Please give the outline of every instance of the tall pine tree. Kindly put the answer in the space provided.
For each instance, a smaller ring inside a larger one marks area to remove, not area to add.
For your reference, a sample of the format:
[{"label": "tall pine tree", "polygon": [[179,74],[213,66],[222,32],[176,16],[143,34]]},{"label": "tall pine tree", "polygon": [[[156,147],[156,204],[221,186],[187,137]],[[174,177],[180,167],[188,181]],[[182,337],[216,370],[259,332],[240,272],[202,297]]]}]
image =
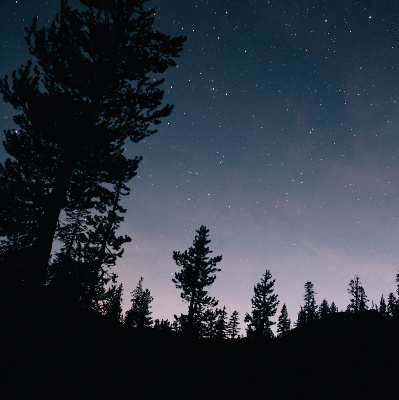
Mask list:
[{"label": "tall pine tree", "polygon": [[305,321],[307,324],[313,321],[318,319],[317,307],[314,295],[318,293],[316,293],[313,288],[314,286],[312,282],[309,281],[304,284],[305,290],[304,299],[305,303],[303,308],[303,312]]},{"label": "tall pine tree", "polygon": [[101,306],[99,311],[109,319],[119,323],[121,323],[123,319],[122,314],[122,298],[123,286],[121,283],[119,286],[113,285],[109,288],[103,296]]},{"label": "tall pine tree", "polygon": [[27,32],[26,42],[36,64],[30,61],[0,81],[0,90],[4,99],[19,111],[13,120],[20,127],[6,132],[5,149],[11,156],[0,169],[1,198],[2,202],[0,236],[6,237],[1,246],[1,261],[9,268],[16,260],[20,263],[21,273],[13,275],[14,280],[40,292],[45,282],[49,260],[61,210],[86,209],[94,208],[101,213],[103,206],[112,204],[112,195],[107,187],[121,180],[125,182],[133,176],[140,158],[127,159],[124,152],[127,139],[136,142],[156,132],[154,125],[172,112],[172,105],[161,106],[164,91],[160,89],[163,79],[157,78],[157,73],[162,73],[170,66],[174,66],[185,37],[171,37],[153,29],[154,9],[143,9],[147,0],[80,0],[79,10],[71,8],[66,0],[61,0],[61,10],[49,27],[39,28],[36,17]]},{"label": "tall pine tree", "polygon": [[319,317],[320,319],[325,318],[329,313],[330,315],[331,310],[329,305],[326,299],[323,299],[323,300],[320,305],[319,310]]},{"label": "tall pine tree", "polygon": [[238,337],[238,331],[241,329],[238,327],[239,323],[239,315],[238,311],[235,310],[230,317],[228,324],[228,333],[230,337],[230,338],[235,339],[237,335]]},{"label": "tall pine tree", "polygon": [[277,333],[278,337],[282,337],[286,335],[290,332],[291,328],[291,321],[288,315],[288,312],[285,303],[284,303],[281,310],[281,313],[278,319],[277,329]]},{"label": "tall pine tree", "polygon": [[173,258],[178,266],[181,267],[181,271],[175,273],[175,277],[172,280],[176,287],[182,290],[181,296],[184,301],[188,302],[189,306],[188,315],[179,317],[179,321],[183,321],[186,325],[186,330],[189,335],[199,335],[201,328],[201,323],[205,318],[207,309],[211,310],[218,305],[218,301],[208,295],[207,288],[211,286],[216,278],[216,272],[221,270],[215,266],[222,260],[222,256],[218,256],[211,258],[209,256],[212,252],[207,245],[211,242],[208,238],[209,236],[209,230],[203,225],[201,225],[191,247],[183,252],[177,251],[173,251]]},{"label": "tall pine tree", "polygon": [[368,300],[358,275],[355,275],[355,278],[351,280],[348,286],[347,292],[351,295],[350,302],[348,306],[348,310],[352,313],[357,314],[360,312],[364,311],[368,308],[367,304]]},{"label": "tall pine tree", "polygon": [[228,330],[228,326],[227,317],[226,307],[224,305],[223,309],[218,309],[216,313],[217,317],[217,320],[215,326],[215,338],[218,339],[225,339],[227,335]]},{"label": "tall pine tree", "polygon": [[398,313],[398,301],[393,293],[391,293],[393,292],[389,293],[388,298],[387,311],[388,315],[393,316],[391,317],[396,317]]},{"label": "tall pine tree", "polygon": [[138,283],[136,288],[131,292],[131,300],[132,304],[130,309],[126,312],[124,320],[125,325],[130,327],[141,328],[150,327],[152,324],[152,320],[151,316],[152,312],[150,310],[151,306],[150,304],[153,300],[149,290],[147,289],[144,290],[142,284],[143,280],[142,276]]},{"label": "tall pine tree", "polygon": [[338,308],[335,304],[335,302],[332,302],[330,308],[330,312],[333,314],[338,313]]},{"label": "tall pine tree", "polygon": [[398,298],[396,299],[396,303],[394,309],[394,314],[395,318],[398,318],[399,316],[399,271],[396,275],[397,290],[397,294]]},{"label": "tall pine tree", "polygon": [[271,280],[272,276],[269,270],[266,269],[265,275],[262,275],[261,282],[254,286],[254,296],[251,300],[252,304],[252,315],[247,313],[245,317],[245,322],[249,322],[249,324],[252,328],[253,334],[255,338],[269,338],[273,336],[271,329],[271,325],[276,324],[269,319],[275,315],[279,301],[277,299],[278,295],[274,293],[274,288],[275,279]]}]

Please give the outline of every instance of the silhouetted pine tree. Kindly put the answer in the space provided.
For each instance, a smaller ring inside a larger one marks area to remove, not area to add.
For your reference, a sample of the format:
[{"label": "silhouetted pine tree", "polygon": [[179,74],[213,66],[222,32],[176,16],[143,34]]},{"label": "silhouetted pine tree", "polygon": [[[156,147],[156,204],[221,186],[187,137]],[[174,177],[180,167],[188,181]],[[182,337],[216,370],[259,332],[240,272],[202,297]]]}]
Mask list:
[{"label": "silhouetted pine tree", "polygon": [[380,300],[379,311],[383,316],[386,316],[387,314],[387,308],[385,299],[383,295],[382,295]]},{"label": "silhouetted pine tree", "polygon": [[266,338],[273,337],[273,333],[270,328],[275,322],[270,321],[270,317],[275,315],[279,301],[277,299],[278,295],[274,293],[274,287],[275,279],[271,280],[272,275],[269,270],[266,269],[265,275],[262,275],[261,282],[254,286],[254,296],[251,300],[252,304],[252,315],[246,313],[245,319],[244,321],[249,323],[253,328],[254,334],[256,338]]},{"label": "silhouetted pine tree", "polygon": [[163,92],[159,87],[163,80],[155,78],[157,73],[162,73],[170,66],[175,65],[174,59],[182,49],[183,37],[172,38],[153,29],[154,9],[143,10],[146,0],[80,0],[79,9],[73,9],[63,0],[60,12],[50,26],[38,29],[36,16],[27,33],[26,41],[37,66],[30,61],[12,73],[11,79],[6,77],[0,81],[0,91],[6,101],[19,111],[14,120],[19,129],[6,131],[5,149],[13,158],[8,159],[0,171],[0,183],[3,189],[0,236],[6,237],[1,246],[1,258],[4,263],[17,258],[9,253],[18,253],[23,271],[14,279],[39,291],[44,285],[53,242],[61,210],[72,210],[79,204],[79,210],[93,208],[100,212],[107,194],[107,184],[113,184],[121,178],[133,177],[140,158],[126,159],[124,151],[126,139],[136,142],[157,131],[152,126],[171,113],[172,105],[161,107]]},{"label": "silhouetted pine tree", "polygon": [[302,306],[300,306],[300,310],[297,315],[297,320],[295,324],[295,325],[297,328],[301,328],[307,324],[307,320],[305,312]]},{"label": "silhouetted pine tree", "polygon": [[239,323],[239,315],[238,311],[234,310],[229,320],[227,327],[230,338],[235,339],[236,336],[238,336],[238,331],[241,329],[238,327]]},{"label": "silhouetted pine tree", "polygon": [[305,286],[305,291],[304,298],[305,304],[303,308],[303,313],[305,321],[307,324],[318,319],[317,306],[316,304],[314,295],[317,294],[313,289],[314,285],[309,281],[305,283],[304,288]]},{"label": "silhouetted pine tree", "polygon": [[326,299],[324,299],[321,303],[319,309],[319,318],[323,318],[330,314],[331,310],[329,305]]},{"label": "silhouetted pine tree", "polygon": [[398,306],[397,305],[397,300],[394,294],[391,292],[388,296],[388,298],[387,311],[390,316],[395,317],[397,313]]},{"label": "silhouetted pine tree", "polygon": [[215,326],[215,338],[218,339],[225,339],[228,331],[227,315],[226,308],[224,305],[223,309],[219,309],[216,311],[217,319]]},{"label": "silhouetted pine tree", "polygon": [[207,256],[212,253],[207,245],[211,242],[208,238],[208,229],[202,225],[199,229],[191,247],[182,253],[179,251],[173,251],[173,258],[178,266],[181,267],[181,272],[177,272],[172,280],[177,288],[182,290],[181,296],[183,300],[189,303],[189,308],[187,318],[178,317],[181,324],[184,320],[185,325],[185,329],[189,335],[200,335],[201,329],[201,323],[212,313],[212,309],[217,306],[218,302],[215,298],[209,297],[206,288],[211,286],[216,278],[215,273],[221,270],[215,266],[222,260],[222,256],[211,258]]},{"label": "silhouetted pine tree", "polygon": [[142,276],[137,286],[131,293],[132,298],[131,299],[132,304],[130,309],[126,312],[124,320],[125,325],[137,328],[151,327],[152,321],[150,308],[151,308],[150,304],[153,300],[149,290],[147,289],[144,290],[142,285],[143,279]]},{"label": "silhouetted pine tree", "polygon": [[121,323],[123,318],[122,313],[122,298],[123,286],[121,283],[119,286],[113,285],[104,293],[101,303],[101,307],[97,310],[102,314],[105,315],[107,318]]},{"label": "silhouetted pine tree", "polygon": [[360,306],[359,311],[364,311],[368,309],[367,302],[370,300],[368,300],[363,287],[361,287],[360,294]]},{"label": "silhouetted pine tree", "polygon": [[[204,338],[214,338],[216,334],[216,326],[219,313],[220,310],[214,307],[213,304],[199,304],[196,312],[194,316],[193,325],[193,331],[197,337]],[[189,333],[189,332],[186,328],[186,332]]]},{"label": "silhouetted pine tree", "polygon": [[396,276],[397,288],[397,294],[398,298],[396,299],[395,316],[398,317],[399,317],[399,271]]},{"label": "silhouetted pine tree", "polygon": [[347,292],[351,295],[350,302],[348,306],[348,310],[352,313],[357,314],[362,311],[364,311],[368,308],[367,305],[368,300],[363,287],[361,283],[358,275],[355,275],[355,279],[351,280],[348,286]]},{"label": "silhouetted pine tree", "polygon": [[335,302],[332,302],[330,308],[330,312],[333,313],[338,313],[338,308],[335,304]]},{"label": "silhouetted pine tree", "polygon": [[288,315],[287,307],[286,307],[285,303],[284,303],[281,310],[281,313],[278,319],[277,330],[277,337],[281,337],[289,333],[291,329],[291,321]]}]

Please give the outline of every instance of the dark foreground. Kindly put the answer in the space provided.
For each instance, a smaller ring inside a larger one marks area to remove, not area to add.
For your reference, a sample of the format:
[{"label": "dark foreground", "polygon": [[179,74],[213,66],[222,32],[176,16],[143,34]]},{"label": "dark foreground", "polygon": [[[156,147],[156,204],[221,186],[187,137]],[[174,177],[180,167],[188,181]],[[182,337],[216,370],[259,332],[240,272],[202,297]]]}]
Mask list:
[{"label": "dark foreground", "polygon": [[17,315],[3,324],[2,362],[7,371],[3,376],[2,392],[8,395],[2,398],[94,399],[99,398],[185,398],[272,398],[289,399],[304,395],[313,399],[346,398],[390,398],[397,395],[399,328],[394,321],[371,315],[359,321],[329,321],[300,332],[294,330],[287,338],[261,341],[247,340],[189,340],[181,335],[152,330],[138,332],[126,329],[94,315],[56,316],[56,309],[50,318],[47,311],[39,315],[27,312]]}]

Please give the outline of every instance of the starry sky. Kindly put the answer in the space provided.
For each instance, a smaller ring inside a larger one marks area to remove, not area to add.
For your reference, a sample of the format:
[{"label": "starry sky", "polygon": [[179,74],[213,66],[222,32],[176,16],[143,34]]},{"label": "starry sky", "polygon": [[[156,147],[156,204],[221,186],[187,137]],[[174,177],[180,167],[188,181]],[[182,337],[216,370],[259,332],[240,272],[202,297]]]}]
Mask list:
[{"label": "starry sky", "polygon": [[[399,268],[399,136],[399,3],[392,1],[253,0],[249,1],[217,0],[151,0],[149,5],[156,8],[155,27],[166,34],[188,36],[177,66],[165,72],[165,102],[175,105],[172,115],[162,121],[158,133],[137,144],[126,143],[126,154],[144,156],[137,175],[131,182],[131,195],[123,200],[127,211],[121,231],[133,239],[125,248],[125,254],[114,269],[124,287],[124,310],[129,307],[130,294],[141,277],[154,298],[152,305],[153,318],[173,320],[173,314],[187,313],[187,307],[171,280],[178,268],[172,258],[173,250],[183,251],[191,245],[197,229],[203,224],[209,229],[210,247],[214,255],[222,255],[221,270],[209,292],[229,314],[238,310],[242,329],[245,312],[250,312],[254,286],[268,268],[272,272],[280,302],[275,320],[285,302],[293,322],[303,302],[305,281],[313,282],[318,305],[325,298],[343,311],[349,302],[348,284],[355,274],[359,275],[371,304],[396,291],[395,278]],[[59,1],[25,1],[5,0],[0,6],[3,22],[0,26],[0,75],[9,74],[27,59],[23,27],[29,25],[34,14],[39,16],[39,26],[50,22],[59,7]],[[0,102],[0,130],[14,128],[12,107]],[[1,147],[0,161],[7,156]]]}]

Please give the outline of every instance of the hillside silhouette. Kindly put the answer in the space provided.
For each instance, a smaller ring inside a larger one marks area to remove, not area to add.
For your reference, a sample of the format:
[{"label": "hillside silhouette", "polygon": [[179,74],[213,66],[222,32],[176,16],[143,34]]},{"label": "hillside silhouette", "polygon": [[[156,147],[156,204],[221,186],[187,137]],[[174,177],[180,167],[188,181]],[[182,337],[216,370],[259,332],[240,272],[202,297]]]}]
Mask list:
[{"label": "hillside silhouette", "polygon": [[395,385],[397,372],[395,367],[398,357],[397,341],[399,336],[399,322],[370,311],[351,319],[344,313],[336,314],[302,328],[295,328],[283,338],[222,340],[210,339],[196,339],[180,333],[149,328],[139,329],[121,326],[92,311],[61,310],[53,304],[42,307],[42,312],[21,312],[3,326],[8,333],[3,350],[3,365],[7,366],[5,387],[16,399],[25,395],[57,398],[158,397],[172,393],[179,398],[207,398],[253,396],[267,397],[273,395],[285,398],[303,394],[319,398],[351,398],[365,395],[369,398],[383,396]]}]

